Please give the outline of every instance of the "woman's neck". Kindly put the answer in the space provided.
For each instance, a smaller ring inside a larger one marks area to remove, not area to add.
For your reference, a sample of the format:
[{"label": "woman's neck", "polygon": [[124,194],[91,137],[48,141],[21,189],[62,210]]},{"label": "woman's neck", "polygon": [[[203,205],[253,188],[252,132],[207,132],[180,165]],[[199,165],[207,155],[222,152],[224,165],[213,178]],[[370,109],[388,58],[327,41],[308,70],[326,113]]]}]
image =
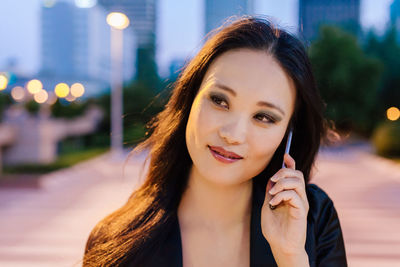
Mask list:
[{"label": "woman's neck", "polygon": [[202,227],[222,229],[229,229],[241,225],[247,225],[249,221],[251,212],[252,180],[247,181],[243,183],[235,185],[221,185],[208,180],[199,174],[193,166],[188,176],[188,185],[183,195],[178,208],[178,212],[180,224],[185,227]]}]

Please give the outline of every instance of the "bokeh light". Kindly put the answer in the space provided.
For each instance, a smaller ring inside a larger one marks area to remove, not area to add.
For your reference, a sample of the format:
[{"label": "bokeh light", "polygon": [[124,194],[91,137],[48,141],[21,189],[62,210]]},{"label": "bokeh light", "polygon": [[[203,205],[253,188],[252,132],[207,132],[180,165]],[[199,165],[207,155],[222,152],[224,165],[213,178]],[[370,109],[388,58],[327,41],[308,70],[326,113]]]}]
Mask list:
[{"label": "bokeh light", "polygon": [[18,86],[14,87],[11,91],[11,95],[14,100],[18,102],[22,102],[20,101],[24,100],[26,92],[24,88],[20,86]]},{"label": "bokeh light", "polygon": [[112,13],[108,14],[106,20],[108,24],[114,28],[121,30],[122,30],[129,26],[129,21],[128,17],[124,14],[120,12],[110,12]]},{"label": "bokeh light", "polygon": [[41,104],[46,102],[48,98],[48,93],[46,92],[48,91],[42,90],[40,91],[34,95],[34,99],[37,103]]},{"label": "bokeh light", "polygon": [[82,96],[83,95],[85,91],[84,86],[80,83],[74,83],[71,87],[70,92],[71,90],[71,95],[77,98]]},{"label": "bokeh light", "polygon": [[65,99],[70,102],[72,102],[76,100],[76,97],[70,94],[65,98]]},{"label": "bokeh light", "polygon": [[7,86],[8,84],[8,77],[7,79],[6,75],[2,74],[0,74],[0,90],[4,90]]},{"label": "bokeh light", "polygon": [[27,89],[31,94],[35,94],[39,92],[43,89],[43,86],[40,80],[35,79],[30,81],[29,81],[26,86]]},{"label": "bokeh light", "polygon": [[69,91],[69,86],[65,83],[60,83],[56,85],[54,90],[57,97],[62,98],[66,97],[67,95],[68,97]]},{"label": "bokeh light", "polygon": [[97,3],[97,0],[75,0],[75,5],[79,8],[90,8],[94,7]]},{"label": "bokeh light", "polygon": [[397,121],[395,120],[399,119],[400,115],[400,110],[396,107],[389,107],[391,108],[387,109],[387,118],[392,121]]},{"label": "bokeh light", "polygon": [[58,98],[57,97],[55,93],[51,91],[49,92],[48,93],[48,97],[47,104],[51,105],[55,104]]}]

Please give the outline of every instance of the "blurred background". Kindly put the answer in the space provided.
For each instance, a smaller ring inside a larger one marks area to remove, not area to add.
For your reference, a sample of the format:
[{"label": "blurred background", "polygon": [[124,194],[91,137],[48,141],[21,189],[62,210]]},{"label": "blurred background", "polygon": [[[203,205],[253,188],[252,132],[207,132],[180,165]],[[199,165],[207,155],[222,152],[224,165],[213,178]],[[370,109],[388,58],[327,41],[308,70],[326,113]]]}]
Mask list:
[{"label": "blurred background", "polygon": [[400,266],[400,236],[395,227],[400,222],[400,0],[233,0],[194,0],[190,1],[166,0],[1,0],[0,7],[0,215],[0,266],[71,266],[79,263],[88,234],[97,221],[124,203],[134,188],[141,182],[144,154],[127,157],[129,151],[139,142],[146,138],[146,125],[168,100],[169,93],[183,66],[194,56],[205,40],[205,35],[218,26],[229,16],[247,14],[265,16],[299,37],[307,47],[321,94],[326,103],[326,115],[340,136],[336,143],[322,147],[317,161],[314,182],[321,186],[334,200],[342,224],[350,266]]}]

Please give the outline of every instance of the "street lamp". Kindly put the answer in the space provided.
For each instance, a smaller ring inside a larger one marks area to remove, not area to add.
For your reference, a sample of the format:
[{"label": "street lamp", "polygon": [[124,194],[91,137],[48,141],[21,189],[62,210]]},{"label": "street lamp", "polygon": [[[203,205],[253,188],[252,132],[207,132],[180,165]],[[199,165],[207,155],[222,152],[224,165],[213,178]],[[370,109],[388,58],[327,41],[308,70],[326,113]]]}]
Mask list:
[{"label": "street lamp", "polygon": [[117,157],[122,156],[123,148],[123,125],[122,118],[123,108],[122,95],[123,73],[123,29],[129,26],[129,19],[125,14],[118,12],[112,12],[106,18],[107,22],[111,27],[111,92],[111,151],[113,157]]}]

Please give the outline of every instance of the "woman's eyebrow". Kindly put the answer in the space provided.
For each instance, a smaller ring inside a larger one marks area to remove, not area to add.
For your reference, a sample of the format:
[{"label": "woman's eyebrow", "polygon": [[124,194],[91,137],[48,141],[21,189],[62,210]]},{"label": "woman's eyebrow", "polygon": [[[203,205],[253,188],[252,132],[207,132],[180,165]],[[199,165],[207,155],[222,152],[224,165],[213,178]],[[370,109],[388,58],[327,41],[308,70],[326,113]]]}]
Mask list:
[{"label": "woman's eyebrow", "polygon": [[[258,103],[257,101],[257,105],[263,107],[263,106],[275,109],[279,111],[284,115],[285,115],[285,113],[280,107],[275,105],[275,104],[269,102],[263,101],[259,101]],[[225,85],[219,83],[215,83],[215,86],[230,93],[235,97],[236,97],[237,93],[231,88]]]}]

